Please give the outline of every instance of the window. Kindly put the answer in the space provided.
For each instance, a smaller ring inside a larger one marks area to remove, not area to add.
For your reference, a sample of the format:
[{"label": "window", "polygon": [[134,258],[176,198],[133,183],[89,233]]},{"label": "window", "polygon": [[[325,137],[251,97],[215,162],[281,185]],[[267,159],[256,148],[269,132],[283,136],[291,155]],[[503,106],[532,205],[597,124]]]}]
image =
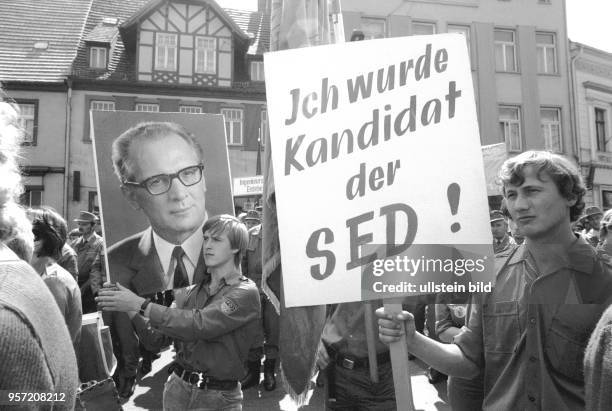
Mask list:
[{"label": "window", "polygon": [[414,22],[413,21],[412,28],[412,35],[428,35],[435,34],[436,32],[436,27],[434,23]]},{"label": "window", "polygon": [[216,73],[216,39],[208,37],[196,37],[196,73]]},{"label": "window", "polygon": [[601,190],[602,206],[605,212],[606,211],[611,208],[612,208],[612,191],[608,190]]},{"label": "window", "polygon": [[194,114],[198,113],[202,113],[202,109],[200,106],[190,105],[181,105],[179,108],[179,112],[184,113],[190,113]]},{"label": "window", "polygon": [[23,131],[23,145],[36,145],[37,133],[38,123],[37,125],[38,105],[38,101],[17,101],[20,110],[19,123],[20,126]]},{"label": "window", "polygon": [[176,70],[177,37],[178,35],[162,33],[156,33],[156,48],[155,69],[172,71]]},{"label": "window", "polygon": [[43,204],[42,197],[44,186],[30,186],[26,185],[24,192],[20,198],[20,202],[23,206],[28,207],[41,207]]},{"label": "window", "polygon": [[90,47],[90,68],[106,69],[107,65],[107,48],[103,47]]},{"label": "window", "polygon": [[91,110],[104,111],[115,111],[115,103],[112,101],[107,101],[93,100],[91,101],[90,102],[90,108]]},{"label": "window", "polygon": [[468,51],[468,55],[471,55],[470,38],[470,27],[468,26],[454,25],[448,25],[447,29],[448,33],[456,33],[460,34],[464,36],[466,40]]},{"label": "window", "polygon": [[537,61],[538,69],[538,73],[545,73],[552,74],[557,73],[556,56],[556,47],[555,34],[551,33],[536,33]]},{"label": "window", "polygon": [[363,31],[365,40],[379,38],[386,38],[386,23],[384,19],[374,18],[361,18],[361,30]]},{"label": "window", "polygon": [[605,109],[599,108],[595,108],[594,112],[595,116],[595,133],[597,141],[597,151],[607,151],[607,143],[606,134],[607,128],[606,124],[607,112]]},{"label": "window", "polygon": [[267,136],[269,132],[268,125],[268,121],[267,110],[263,109],[262,108],[260,115],[260,143],[261,147],[264,147],[266,142],[266,136]]},{"label": "window", "polygon": [[562,138],[561,133],[560,112],[560,108],[543,108],[540,110],[541,128],[541,137],[543,138],[545,145],[545,149],[553,152],[560,153],[561,151],[561,142]]},{"label": "window", "polygon": [[135,111],[140,112],[159,112],[159,106],[158,104],[150,103],[137,103],[135,107]]},{"label": "window", "polygon": [[89,191],[88,194],[88,211],[97,215],[99,215],[100,210],[99,205],[97,192],[95,191]]},{"label": "window", "polygon": [[508,147],[509,151],[521,151],[522,149],[520,118],[520,111],[519,107],[513,106],[499,106],[499,124],[501,133]]},{"label": "window", "polygon": [[227,141],[228,145],[243,145],[242,133],[243,111],[242,109],[222,109],[220,113],[224,115],[225,120]]},{"label": "window", "polygon": [[264,73],[264,65],[263,61],[252,61],[250,64],[250,75],[251,81],[263,81],[265,80]]},{"label": "window", "polygon": [[515,33],[511,30],[495,30],[494,34],[495,46],[496,71],[512,72],[516,72],[517,70],[515,50]]}]

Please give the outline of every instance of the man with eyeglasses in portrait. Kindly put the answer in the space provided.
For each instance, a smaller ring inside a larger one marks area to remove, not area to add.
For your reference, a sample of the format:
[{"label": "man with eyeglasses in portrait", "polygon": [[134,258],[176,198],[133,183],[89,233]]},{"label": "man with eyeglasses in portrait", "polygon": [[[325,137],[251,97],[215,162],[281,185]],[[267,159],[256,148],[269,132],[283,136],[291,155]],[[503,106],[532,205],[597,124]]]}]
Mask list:
[{"label": "man with eyeglasses in portrait", "polygon": [[[123,285],[142,297],[149,298],[159,304],[169,306],[173,299],[172,290],[199,283],[207,273],[202,252],[203,237],[202,227],[207,218],[205,203],[206,184],[204,176],[203,151],[196,138],[181,125],[169,122],[147,122],[134,126],[115,139],[112,146],[112,160],[115,173],[119,180],[122,193],[132,207],[143,212],[146,216],[150,225],[147,229],[120,241],[109,248],[108,255],[110,279]],[[141,350],[144,355],[140,373],[147,374],[151,369],[151,360],[156,355],[141,348],[130,319],[124,312],[105,313],[105,322],[110,325],[118,366],[114,378],[121,398],[126,401],[133,394]]]}]

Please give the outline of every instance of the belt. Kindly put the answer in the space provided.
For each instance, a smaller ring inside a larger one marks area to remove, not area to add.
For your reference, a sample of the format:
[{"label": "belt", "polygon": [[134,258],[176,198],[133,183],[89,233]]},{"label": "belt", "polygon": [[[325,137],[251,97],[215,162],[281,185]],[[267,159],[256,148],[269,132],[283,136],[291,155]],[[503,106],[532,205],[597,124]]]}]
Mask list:
[{"label": "belt", "polygon": [[228,390],[234,390],[238,385],[238,380],[219,380],[200,372],[187,370],[179,364],[173,363],[168,370],[169,374],[173,372],[178,376],[185,381],[196,386],[201,389]]},{"label": "belt", "polygon": [[[334,349],[330,346],[326,346],[329,355],[332,360],[338,365],[346,369],[369,368],[369,361],[368,357],[357,357],[349,355],[340,354]],[[379,365],[391,362],[390,361],[390,355],[389,351],[377,354],[376,358]]]}]

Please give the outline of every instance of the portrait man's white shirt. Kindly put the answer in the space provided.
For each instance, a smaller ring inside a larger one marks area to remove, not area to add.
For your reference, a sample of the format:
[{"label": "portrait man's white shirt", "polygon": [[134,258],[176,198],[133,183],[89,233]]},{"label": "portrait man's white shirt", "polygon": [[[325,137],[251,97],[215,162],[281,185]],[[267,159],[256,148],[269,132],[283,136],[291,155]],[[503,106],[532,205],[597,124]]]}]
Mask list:
[{"label": "portrait man's white shirt", "polygon": [[[195,270],[199,259],[203,244],[203,235],[201,227],[189,237],[181,244],[185,254],[182,259],[187,273],[190,285],[192,284]],[[174,275],[174,271],[176,267],[176,263],[171,256],[176,245],[168,242],[155,233],[151,228],[155,248],[164,271],[166,278],[166,289],[169,290],[173,288]]]}]

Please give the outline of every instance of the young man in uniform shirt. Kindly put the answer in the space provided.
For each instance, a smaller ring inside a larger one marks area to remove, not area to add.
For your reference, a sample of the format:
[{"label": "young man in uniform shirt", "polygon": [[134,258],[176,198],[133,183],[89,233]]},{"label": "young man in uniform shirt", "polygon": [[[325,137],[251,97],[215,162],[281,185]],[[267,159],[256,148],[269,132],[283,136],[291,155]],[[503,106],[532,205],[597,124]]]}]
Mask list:
[{"label": "young man in uniform shirt", "polygon": [[170,307],[152,303],[117,283],[117,289],[105,288],[99,294],[98,301],[101,308],[106,311],[119,311],[128,313],[141,340],[151,350],[174,341],[177,354],[176,360],[170,367],[171,374],[164,388],[163,407],[170,410],[198,408],[232,410],[241,410],[242,393],[239,381],[245,374],[244,364],[252,341],[258,333],[261,306],[256,285],[240,273],[240,261],[247,247],[248,237],[246,227],[236,218],[227,214],[210,218],[203,226],[204,238],[204,259],[210,275],[202,281],[187,288],[176,291],[174,304]]},{"label": "young man in uniform shirt", "polygon": [[612,300],[612,272],[585,240],[573,233],[570,224],[579,217],[584,206],[585,187],[579,172],[571,162],[561,156],[546,152],[529,151],[507,160],[500,171],[504,197],[510,214],[525,238],[525,243],[515,249],[497,273],[495,287],[491,293],[475,297],[482,309],[470,317],[469,324],[454,339],[452,344],[440,344],[415,333],[412,316],[405,311],[392,318],[382,310],[378,310],[380,339],[386,343],[396,342],[405,333],[409,351],[449,375],[471,378],[484,368],[484,410],[576,410],[585,408],[584,383],[582,362],[589,337],[602,313]]}]

